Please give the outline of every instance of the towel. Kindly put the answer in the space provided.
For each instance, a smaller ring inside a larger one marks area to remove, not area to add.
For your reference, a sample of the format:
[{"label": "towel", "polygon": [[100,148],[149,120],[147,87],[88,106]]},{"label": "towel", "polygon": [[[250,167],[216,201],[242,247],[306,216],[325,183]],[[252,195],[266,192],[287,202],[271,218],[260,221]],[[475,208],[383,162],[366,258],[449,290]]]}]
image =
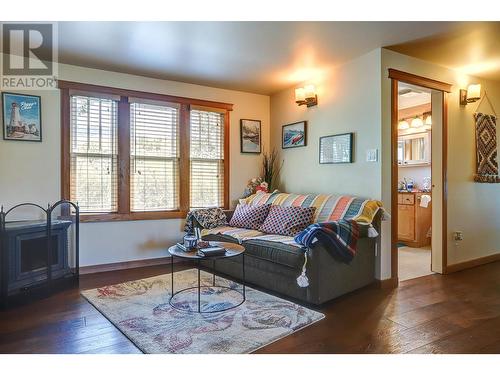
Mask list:
[{"label": "towel", "polygon": [[420,203],[420,207],[427,208],[429,204],[431,201],[431,196],[427,194],[425,194],[421,196]]}]

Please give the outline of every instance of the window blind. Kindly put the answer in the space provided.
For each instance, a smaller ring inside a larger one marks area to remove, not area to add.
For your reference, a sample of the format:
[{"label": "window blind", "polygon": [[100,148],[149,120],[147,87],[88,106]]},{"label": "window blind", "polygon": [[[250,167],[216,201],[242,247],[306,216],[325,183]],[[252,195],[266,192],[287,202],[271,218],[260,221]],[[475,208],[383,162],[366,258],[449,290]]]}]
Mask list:
[{"label": "window blind", "polygon": [[179,124],[179,107],[174,104],[152,104],[140,101],[130,103],[131,176],[131,211],[154,211],[175,210],[179,208],[179,163],[178,146]]},{"label": "window blind", "polygon": [[218,112],[194,109],[190,111],[190,208],[215,207],[222,207],[224,204],[224,115]]},{"label": "window blind", "polygon": [[70,101],[71,108],[70,113],[70,145],[71,149],[70,192],[71,200],[78,202],[81,212],[116,212],[118,203],[117,194],[117,127],[118,109],[116,101],[108,99],[88,96],[73,95]]}]

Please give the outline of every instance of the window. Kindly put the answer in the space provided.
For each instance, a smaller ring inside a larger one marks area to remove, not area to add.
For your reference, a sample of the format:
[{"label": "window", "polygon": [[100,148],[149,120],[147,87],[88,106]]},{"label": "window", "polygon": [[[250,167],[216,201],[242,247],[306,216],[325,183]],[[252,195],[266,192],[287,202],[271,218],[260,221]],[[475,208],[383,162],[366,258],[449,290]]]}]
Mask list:
[{"label": "window", "polygon": [[71,200],[78,203],[82,212],[116,212],[118,207],[117,192],[117,104],[114,100],[85,96],[71,96],[71,103],[71,183]]},{"label": "window", "polygon": [[174,210],[179,209],[179,166],[178,143],[178,107],[174,105],[162,105],[148,104],[140,103],[131,103],[130,110],[131,170],[130,174],[131,180],[131,211],[151,211]]},{"label": "window", "polygon": [[82,221],[132,220],[180,218],[185,216],[190,207],[228,207],[228,174],[229,161],[227,151],[229,146],[228,133],[230,104],[127,90],[63,81],[58,81],[61,92],[62,172],[62,197],[79,203]]},{"label": "window", "polygon": [[194,208],[207,207],[220,207],[224,206],[224,114],[217,112],[193,109],[190,113],[190,207]]}]

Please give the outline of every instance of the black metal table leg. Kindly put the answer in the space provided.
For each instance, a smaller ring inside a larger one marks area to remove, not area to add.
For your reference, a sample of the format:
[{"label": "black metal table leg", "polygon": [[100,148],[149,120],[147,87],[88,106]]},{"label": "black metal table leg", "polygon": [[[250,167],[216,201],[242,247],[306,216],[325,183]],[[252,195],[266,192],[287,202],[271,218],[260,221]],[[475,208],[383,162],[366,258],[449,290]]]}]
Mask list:
[{"label": "black metal table leg", "polygon": [[216,268],[215,269],[216,265],[215,259],[213,260],[212,261],[212,265],[213,265],[212,269],[213,273],[213,286],[215,286],[215,282],[216,274],[215,276]]},{"label": "black metal table leg", "polygon": [[243,299],[245,302],[246,298],[246,288],[245,271],[245,255],[243,252],[242,257],[242,272],[243,290]]},{"label": "black metal table leg", "polygon": [[202,312],[201,311],[201,279],[200,281],[201,274],[200,265],[200,261],[198,258],[198,313]]},{"label": "black metal table leg", "polygon": [[172,297],[174,293],[174,256],[171,255],[171,285]]}]

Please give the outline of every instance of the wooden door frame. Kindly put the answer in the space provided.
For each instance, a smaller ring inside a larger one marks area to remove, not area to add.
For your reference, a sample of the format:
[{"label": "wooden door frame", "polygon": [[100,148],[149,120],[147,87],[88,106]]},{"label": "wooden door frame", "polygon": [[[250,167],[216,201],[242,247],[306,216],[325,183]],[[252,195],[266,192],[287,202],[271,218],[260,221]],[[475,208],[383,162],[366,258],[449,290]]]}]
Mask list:
[{"label": "wooden door frame", "polygon": [[391,278],[397,285],[398,275],[398,253],[397,249],[398,215],[398,207],[397,203],[398,191],[397,187],[398,181],[397,146],[399,116],[398,115],[398,83],[402,82],[442,92],[443,97],[442,104],[442,197],[442,274],[447,273],[447,179],[448,121],[447,117],[448,103],[447,94],[451,92],[452,85],[439,81],[420,76],[390,68],[388,71],[388,76],[391,80]]}]

